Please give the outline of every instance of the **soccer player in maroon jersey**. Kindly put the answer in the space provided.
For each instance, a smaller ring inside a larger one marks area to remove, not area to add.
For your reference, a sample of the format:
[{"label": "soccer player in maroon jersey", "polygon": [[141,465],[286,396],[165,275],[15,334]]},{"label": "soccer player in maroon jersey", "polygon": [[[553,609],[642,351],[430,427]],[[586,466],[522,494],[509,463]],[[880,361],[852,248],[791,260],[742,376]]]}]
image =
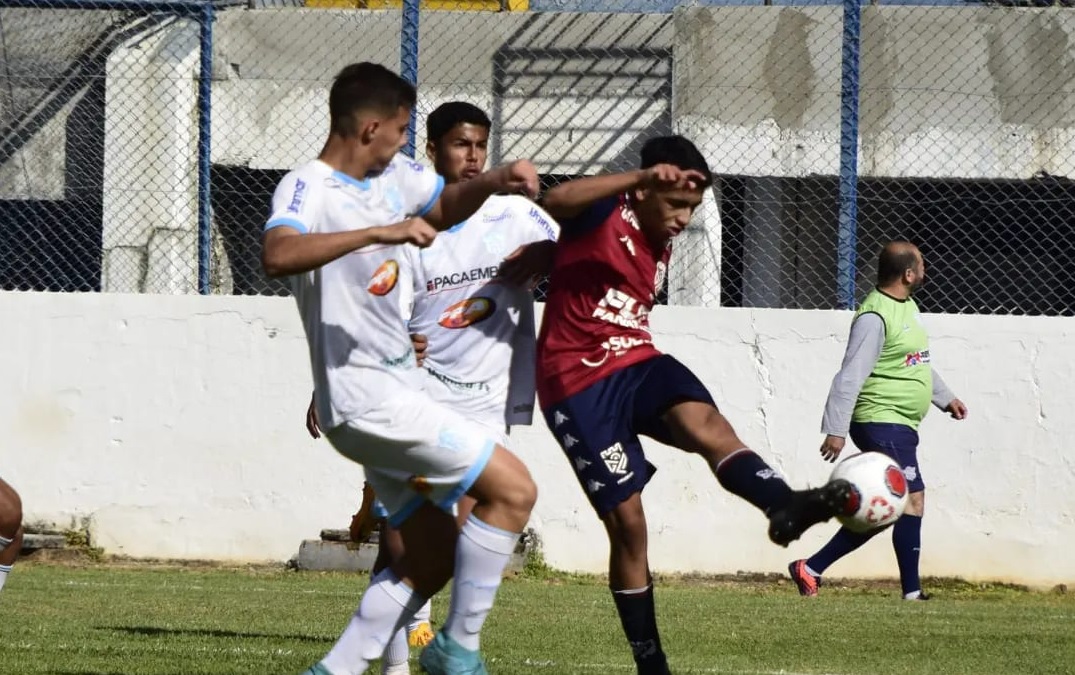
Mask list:
[{"label": "soccer player in maroon jersey", "polygon": [[812,525],[829,519],[847,504],[851,487],[843,480],[810,490],[795,491],[758,455],[746,447],[717,408],[708,390],[686,366],[653,346],[647,318],[665,278],[673,238],[683,231],[713,180],[711,171],[697,148],[681,135],[650,139],[642,148],[640,170],[573,180],[551,189],[544,198],[544,208],[562,224],[538,345],[538,396],[547,424],[565,452],[588,499],[607,529],[610,545],[609,580],[613,597],[640,675],[662,675],[669,672],[658,634],[647,554],[647,527],[640,494],[656,470],[647,460],[639,440],[640,434],[703,457],[723,487],[750,502],[768,515],[770,540],[785,546]]}]

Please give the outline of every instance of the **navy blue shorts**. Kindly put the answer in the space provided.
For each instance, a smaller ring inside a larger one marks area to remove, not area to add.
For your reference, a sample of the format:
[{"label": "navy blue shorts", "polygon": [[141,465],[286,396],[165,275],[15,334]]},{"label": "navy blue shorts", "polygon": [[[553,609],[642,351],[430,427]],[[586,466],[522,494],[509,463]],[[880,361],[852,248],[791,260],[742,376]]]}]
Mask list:
[{"label": "navy blue shorts", "polygon": [[874,423],[852,422],[850,426],[850,436],[854,444],[862,451],[879,451],[893,459],[902,469],[908,484],[909,493],[920,492],[926,488],[920,473],[917,458],[917,448],[920,440],[916,430],[906,425],[893,423]]},{"label": "navy blue shorts", "polygon": [[639,436],[646,436],[668,445],[673,445],[671,431],[661,418],[668,409],[681,402],[697,401],[715,405],[709,391],[688,368],[671,356],[661,355],[620,370],[543,411],[547,423],[570,462],[578,480],[597,514],[602,517],[635,493],[641,491],[657,470],[645,457]]}]

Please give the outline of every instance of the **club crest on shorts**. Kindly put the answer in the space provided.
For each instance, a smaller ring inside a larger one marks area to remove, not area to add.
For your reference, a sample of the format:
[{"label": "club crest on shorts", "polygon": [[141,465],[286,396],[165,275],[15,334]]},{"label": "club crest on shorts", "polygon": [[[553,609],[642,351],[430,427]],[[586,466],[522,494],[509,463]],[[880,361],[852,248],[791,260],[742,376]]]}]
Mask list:
[{"label": "club crest on shorts", "polygon": [[368,292],[377,296],[384,296],[391,292],[396,286],[399,276],[399,264],[394,260],[388,260],[381,264],[374,273],[367,287]]},{"label": "club crest on shorts", "polygon": [[461,329],[475,324],[489,317],[495,312],[496,304],[492,299],[483,297],[472,297],[454,304],[445,309],[439,317],[438,324],[443,327],[450,329]]},{"label": "club crest on shorts", "polygon": [[621,443],[616,443],[600,453],[601,458],[604,462],[609,472],[618,475],[623,475],[627,472],[628,457],[623,450]]}]

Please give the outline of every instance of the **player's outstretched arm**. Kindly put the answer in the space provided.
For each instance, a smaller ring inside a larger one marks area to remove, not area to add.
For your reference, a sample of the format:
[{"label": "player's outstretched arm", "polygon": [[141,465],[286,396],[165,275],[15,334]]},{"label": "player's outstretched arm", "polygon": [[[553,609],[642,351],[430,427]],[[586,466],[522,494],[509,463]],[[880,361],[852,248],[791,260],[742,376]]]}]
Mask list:
[{"label": "player's outstretched arm", "polygon": [[435,238],[436,232],[423,218],[412,218],[395,224],[334,233],[303,233],[294,228],[285,226],[274,227],[263,234],[262,264],[265,273],[272,278],[301,274],[318,268],[352,252],[374,244],[393,244],[412,243],[420,247],[428,246]]},{"label": "player's outstretched arm", "polygon": [[705,184],[706,179],[701,173],[691,170],[684,170],[670,164],[660,164],[649,168],[620,173],[586,177],[564,182],[548,191],[542,200],[542,205],[549,214],[558,219],[568,219],[577,216],[593,203],[634,189],[651,187],[674,188]]},{"label": "player's outstretched arm", "polygon": [[539,188],[537,172],[532,163],[526,160],[519,160],[490,170],[470,180],[452,184],[445,186],[437,202],[423,217],[437,230],[445,230],[465,220],[474,214],[490,196],[500,193],[515,194],[521,193],[533,198],[537,193]]}]

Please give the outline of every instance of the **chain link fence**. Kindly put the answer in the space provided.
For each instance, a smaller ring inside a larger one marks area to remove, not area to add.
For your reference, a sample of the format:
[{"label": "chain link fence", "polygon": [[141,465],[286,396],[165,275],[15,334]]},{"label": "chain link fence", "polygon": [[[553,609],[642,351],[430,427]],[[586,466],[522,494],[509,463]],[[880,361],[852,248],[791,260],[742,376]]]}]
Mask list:
[{"label": "chain link fence", "polygon": [[275,182],[290,168],[318,154],[327,129],[327,90],[333,75],[348,62],[371,60],[416,77],[419,87],[415,147],[424,161],[426,115],[445,100],[466,100],[484,108],[493,120],[490,163],[525,157],[536,162],[546,187],[576,176],[634,168],[642,142],[657,135],[684,133],[701,148],[719,179],[677,244],[663,298],[672,304],[802,308],[848,307],[872,286],[876,253],[889,238],[908,238],[923,246],[931,279],[920,295],[927,311],[1054,314],[1075,313],[1072,220],[1073,111],[1075,16],[1069,8],[1016,8],[962,3],[945,6],[771,6],[699,0],[259,0],[247,2],[71,0],[0,0],[0,287],[21,289],[285,294],[285,285],[265,279],[259,267],[260,233]]}]

